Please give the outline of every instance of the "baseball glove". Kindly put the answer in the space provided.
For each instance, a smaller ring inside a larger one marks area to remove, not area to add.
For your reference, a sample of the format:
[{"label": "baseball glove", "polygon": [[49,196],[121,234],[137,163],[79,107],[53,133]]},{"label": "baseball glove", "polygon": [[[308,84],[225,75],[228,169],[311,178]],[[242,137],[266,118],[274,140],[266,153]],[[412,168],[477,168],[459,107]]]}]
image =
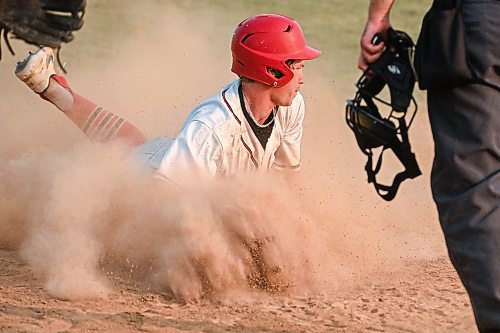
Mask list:
[{"label": "baseball glove", "polygon": [[[73,40],[74,36],[73,32],[80,29],[83,25],[83,18],[86,5],[86,0],[0,0],[0,35],[3,31],[3,36],[9,50],[13,55],[14,53],[8,39],[8,34],[11,33],[15,38],[23,40],[28,43],[40,46],[48,46],[52,48],[59,49],[63,43],[69,42]],[[1,47],[0,49],[0,60],[1,58]]]}]

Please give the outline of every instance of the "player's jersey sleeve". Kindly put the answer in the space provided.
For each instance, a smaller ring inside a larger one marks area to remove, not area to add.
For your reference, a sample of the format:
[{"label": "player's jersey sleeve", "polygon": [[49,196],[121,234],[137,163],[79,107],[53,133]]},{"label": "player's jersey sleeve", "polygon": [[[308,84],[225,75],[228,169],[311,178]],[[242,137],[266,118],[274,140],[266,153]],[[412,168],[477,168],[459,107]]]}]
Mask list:
[{"label": "player's jersey sleeve", "polygon": [[161,164],[157,171],[156,178],[162,179],[176,183],[181,183],[187,179],[191,179],[196,176],[215,175],[221,162],[222,148],[220,141],[212,130],[204,122],[197,120],[192,120],[183,127],[180,134],[175,139],[168,150],[163,157]]},{"label": "player's jersey sleeve", "polygon": [[304,101],[301,95],[298,95],[291,107],[287,110],[286,114],[282,115],[283,137],[281,142],[275,154],[274,167],[278,169],[282,168],[289,169],[297,169],[300,167],[301,155],[301,143],[303,132],[303,125],[305,109]]}]

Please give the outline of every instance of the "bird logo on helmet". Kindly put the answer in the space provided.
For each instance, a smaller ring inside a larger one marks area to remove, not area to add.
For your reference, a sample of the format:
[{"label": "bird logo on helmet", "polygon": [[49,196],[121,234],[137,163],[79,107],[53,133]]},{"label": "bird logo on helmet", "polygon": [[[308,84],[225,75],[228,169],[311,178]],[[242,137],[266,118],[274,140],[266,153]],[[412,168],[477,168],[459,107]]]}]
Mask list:
[{"label": "bird logo on helmet", "polygon": [[[237,75],[279,88],[285,85],[293,78],[294,74],[286,64],[287,60],[310,60],[318,57],[322,52],[308,46],[301,28],[297,22],[286,16],[275,14],[262,14],[246,19],[237,26],[233,35],[231,46],[233,61],[231,70]],[[280,73],[280,75],[273,75],[270,70]]]}]

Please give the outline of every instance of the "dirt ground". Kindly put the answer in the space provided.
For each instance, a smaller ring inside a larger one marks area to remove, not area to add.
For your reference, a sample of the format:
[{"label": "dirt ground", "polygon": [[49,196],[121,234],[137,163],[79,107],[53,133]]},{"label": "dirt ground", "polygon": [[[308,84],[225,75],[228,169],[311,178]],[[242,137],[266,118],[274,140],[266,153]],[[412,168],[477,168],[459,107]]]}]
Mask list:
[{"label": "dirt ground", "polygon": [[337,290],[333,294],[310,297],[297,297],[256,293],[253,298],[230,304],[206,301],[184,304],[177,301],[167,293],[149,292],[130,279],[118,278],[114,280],[114,292],[105,298],[82,301],[63,301],[50,296],[44,289],[42,283],[18,258],[13,251],[0,251],[1,272],[0,277],[0,332],[79,332],[83,331],[148,332],[472,332],[476,331],[470,306],[466,293],[447,259],[408,261],[405,271],[380,274],[375,279]]},{"label": "dirt ground", "polygon": [[[15,42],[16,57],[6,56],[0,65],[0,115],[0,165],[16,176],[0,183],[0,332],[319,332],[477,332],[467,295],[447,257],[429,186],[433,144],[423,102],[410,135],[424,175],[402,186],[394,203],[383,203],[365,181],[364,158],[344,120],[344,100],[352,95],[353,80],[359,75],[356,65],[359,32],[366,2],[358,0],[359,10],[352,10],[352,3],[335,7],[337,20],[330,20],[329,2],[258,1],[218,3],[237,5],[234,16],[208,6],[169,7],[172,1],[128,2],[112,1],[90,1],[85,26],[74,41],[63,49],[63,61],[68,61],[68,79],[72,87],[137,125],[150,137],[176,134],[190,109],[235,78],[229,71],[230,57],[228,44],[234,25],[257,12],[277,11],[298,18],[324,54],[318,61],[308,66],[308,81],[303,91],[308,106],[303,149],[304,187],[299,198],[277,190],[279,183],[255,184],[252,189],[224,184],[217,190],[205,184],[207,203],[187,194],[175,200],[162,201],[127,178],[113,155],[89,146],[79,131],[69,124],[67,119],[23,86],[13,75],[14,63],[27,54],[28,46]],[[169,291],[176,288],[179,294],[197,293],[198,280],[189,274],[191,267],[182,264],[200,258],[209,262],[205,267],[216,285],[219,272],[237,267],[246,257],[230,235],[236,233],[252,240],[255,234],[276,236],[277,258],[292,269],[291,280],[300,280],[302,263],[312,260],[325,266],[317,276],[324,284],[324,292],[303,294],[267,292],[246,288],[248,268],[222,282],[245,288],[241,294],[229,287],[227,299],[219,292],[216,301],[204,298],[196,302],[182,302]],[[150,286],[147,279],[128,275],[129,259],[139,262],[160,257],[164,259],[156,269],[167,274],[162,281],[167,287]],[[118,272],[100,260],[103,253],[121,258]],[[384,162],[391,177],[398,166],[388,158]],[[298,208],[303,204],[315,215],[311,220]],[[408,13],[408,29],[418,15]],[[94,296],[102,289],[111,291],[99,298]],[[423,12],[422,0],[411,2]],[[113,211],[129,217],[117,219]],[[336,271],[341,265],[349,274]],[[84,297],[70,297],[75,291]]]}]

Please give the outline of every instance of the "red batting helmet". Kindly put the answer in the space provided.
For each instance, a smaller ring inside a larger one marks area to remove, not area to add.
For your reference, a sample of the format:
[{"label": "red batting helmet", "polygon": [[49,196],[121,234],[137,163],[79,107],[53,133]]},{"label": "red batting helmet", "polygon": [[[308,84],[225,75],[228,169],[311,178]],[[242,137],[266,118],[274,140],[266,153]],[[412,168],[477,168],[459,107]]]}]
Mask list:
[{"label": "red batting helmet", "polygon": [[[231,70],[238,75],[244,77],[258,81],[271,86],[280,87],[288,83],[292,78],[294,74],[285,62],[288,60],[308,60],[313,59],[319,56],[321,52],[308,46],[307,45],[302,31],[298,23],[292,19],[283,15],[271,14],[261,14],[245,20],[238,25],[233,35],[231,46],[233,61]],[[268,68],[279,71],[283,76],[278,78],[269,73]]]}]

